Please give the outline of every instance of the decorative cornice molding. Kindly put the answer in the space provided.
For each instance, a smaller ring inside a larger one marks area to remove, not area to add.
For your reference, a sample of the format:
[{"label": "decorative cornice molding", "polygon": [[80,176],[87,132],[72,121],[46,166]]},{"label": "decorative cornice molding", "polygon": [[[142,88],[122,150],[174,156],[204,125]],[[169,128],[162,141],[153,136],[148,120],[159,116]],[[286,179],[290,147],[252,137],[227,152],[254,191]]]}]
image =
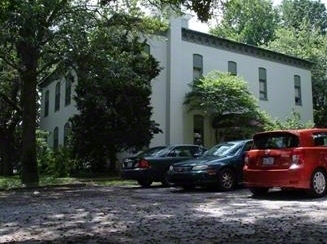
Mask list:
[{"label": "decorative cornice molding", "polygon": [[310,70],[313,63],[309,61],[293,56],[288,55],[276,52],[266,49],[234,41],[218,37],[204,33],[195,31],[188,29],[182,28],[182,40],[185,41],[207,46],[228,51],[238,53],[263,59],[280,63],[284,64],[298,67]]}]

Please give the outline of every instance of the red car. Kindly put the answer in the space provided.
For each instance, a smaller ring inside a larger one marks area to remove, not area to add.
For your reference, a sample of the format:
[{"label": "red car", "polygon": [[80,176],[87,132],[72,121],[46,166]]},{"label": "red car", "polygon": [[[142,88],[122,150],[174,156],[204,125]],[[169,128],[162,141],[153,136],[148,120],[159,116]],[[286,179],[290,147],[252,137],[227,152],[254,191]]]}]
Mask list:
[{"label": "red car", "polygon": [[255,134],[253,138],[253,146],[251,150],[247,152],[245,159],[245,164],[243,169],[245,184],[254,195],[261,195],[267,193],[270,188],[279,187],[282,189],[303,189],[315,197],[321,197],[325,195],[327,189],[326,185],[327,173],[327,129],[321,129],[315,128],[313,129],[285,130],[264,132]]}]

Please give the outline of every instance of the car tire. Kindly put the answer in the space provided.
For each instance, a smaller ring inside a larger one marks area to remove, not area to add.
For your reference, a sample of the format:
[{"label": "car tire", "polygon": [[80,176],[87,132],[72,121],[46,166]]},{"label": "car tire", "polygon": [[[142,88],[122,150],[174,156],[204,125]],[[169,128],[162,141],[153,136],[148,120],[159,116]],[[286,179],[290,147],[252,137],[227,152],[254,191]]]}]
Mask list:
[{"label": "car tire", "polygon": [[185,190],[193,190],[195,187],[195,185],[191,184],[185,184],[180,186]]},{"label": "car tire", "polygon": [[167,170],[164,174],[162,179],[161,182],[163,186],[168,187],[175,185],[169,181],[168,172]]},{"label": "car tire", "polygon": [[253,195],[254,196],[262,196],[266,194],[267,194],[267,193],[269,190],[269,188],[265,187],[253,187],[249,188],[249,189]]},{"label": "car tire", "polygon": [[229,191],[235,188],[236,182],[236,178],[235,174],[232,169],[228,168],[223,168],[225,169],[220,170],[218,174],[218,188],[222,191]]},{"label": "car tire", "polygon": [[145,188],[146,187],[150,187],[153,182],[152,180],[148,179],[139,179],[138,182],[139,185]]},{"label": "car tire", "polygon": [[321,197],[325,195],[326,195],[327,187],[326,173],[321,169],[316,169],[312,174],[310,184],[310,190],[308,191],[309,195],[313,196],[314,197]]}]

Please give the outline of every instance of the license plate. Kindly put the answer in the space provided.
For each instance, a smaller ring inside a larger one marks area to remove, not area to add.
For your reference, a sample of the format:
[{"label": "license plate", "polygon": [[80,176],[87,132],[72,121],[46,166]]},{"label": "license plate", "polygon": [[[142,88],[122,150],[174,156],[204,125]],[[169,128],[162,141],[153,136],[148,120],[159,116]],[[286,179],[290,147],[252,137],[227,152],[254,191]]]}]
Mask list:
[{"label": "license plate", "polygon": [[129,162],[128,164],[127,162],[127,167],[129,168],[133,167],[133,162]]},{"label": "license plate", "polygon": [[272,157],[265,157],[264,159],[263,157],[263,161],[262,164],[265,165],[273,165],[274,163],[274,158]]}]

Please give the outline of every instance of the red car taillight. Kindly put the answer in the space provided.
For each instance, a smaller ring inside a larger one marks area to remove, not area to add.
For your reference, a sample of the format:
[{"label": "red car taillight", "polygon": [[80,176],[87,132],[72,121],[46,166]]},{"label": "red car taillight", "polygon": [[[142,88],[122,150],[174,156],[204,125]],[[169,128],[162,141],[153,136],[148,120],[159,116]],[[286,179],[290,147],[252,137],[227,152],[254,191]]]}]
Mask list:
[{"label": "red car taillight", "polygon": [[244,159],[244,166],[248,166],[249,162],[249,157],[246,155]]},{"label": "red car taillight", "polygon": [[302,150],[294,150],[291,155],[291,165],[300,165],[304,163],[304,151]]},{"label": "red car taillight", "polygon": [[140,168],[150,168],[150,164],[147,160],[143,159],[141,159],[136,165],[135,167]]}]

